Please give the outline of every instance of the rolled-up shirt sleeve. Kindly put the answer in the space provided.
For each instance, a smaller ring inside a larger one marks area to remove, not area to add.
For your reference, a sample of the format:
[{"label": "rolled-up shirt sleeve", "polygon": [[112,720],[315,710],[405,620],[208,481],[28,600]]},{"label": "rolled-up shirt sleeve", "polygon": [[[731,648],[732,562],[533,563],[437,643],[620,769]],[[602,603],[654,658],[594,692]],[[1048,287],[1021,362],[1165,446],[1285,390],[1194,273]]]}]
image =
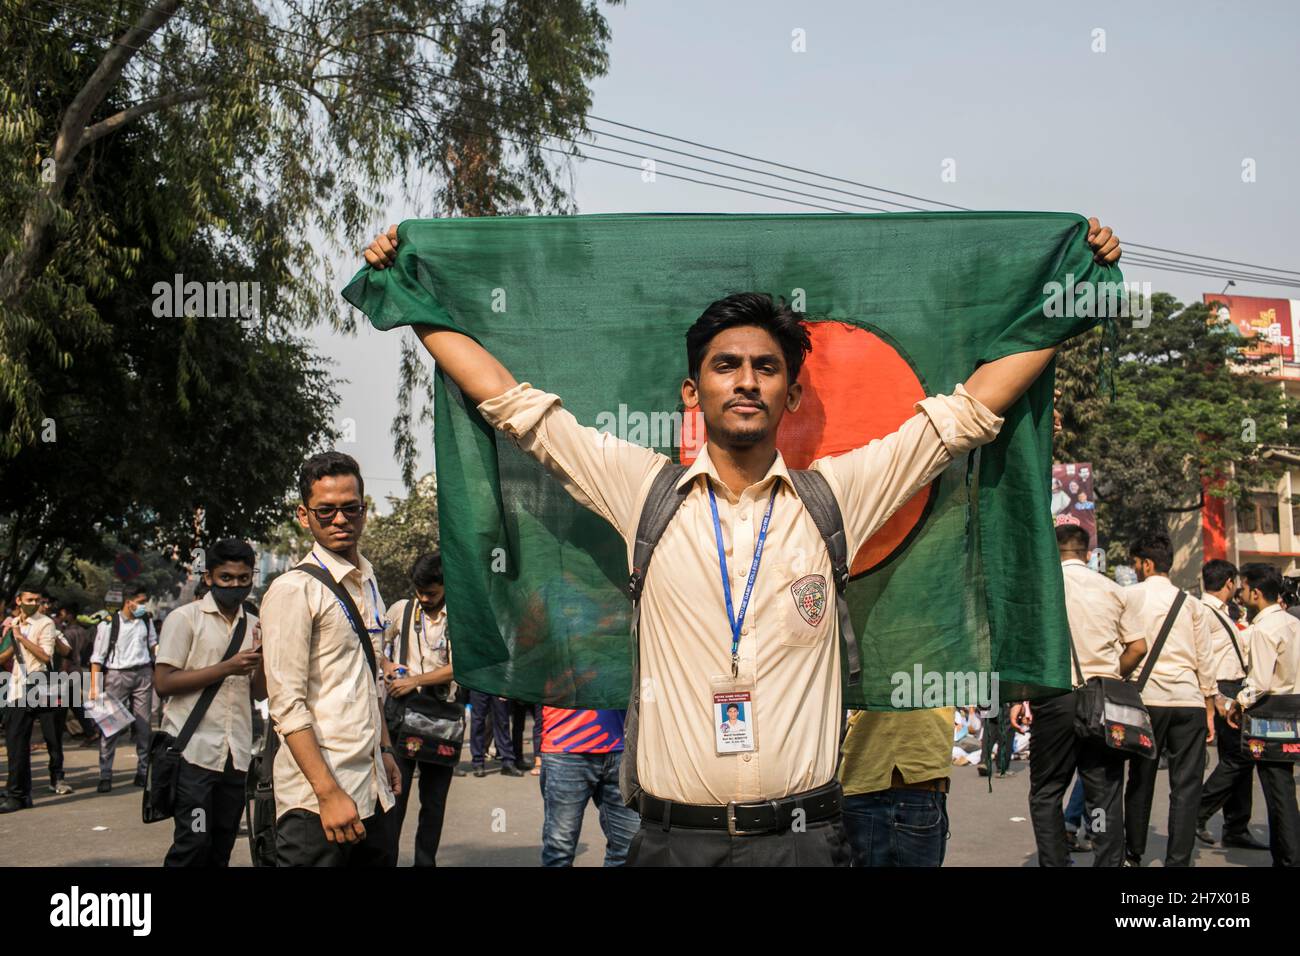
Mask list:
[{"label": "rolled-up shirt sleeve", "polygon": [[940,474],[953,460],[996,438],[1004,421],[957,384],[953,394],[931,396],[915,404],[916,413],[891,434],[841,455],[819,459],[811,465],[828,479],[842,507],[850,555],[856,554],[860,546],[918,491]]},{"label": "rolled-up shirt sleeve", "polygon": [[92,664],[104,665],[110,632],[111,622],[105,621],[98,625],[95,633],[90,660]]},{"label": "rolled-up shirt sleeve", "polygon": [[580,423],[562,405],[559,397],[522,383],[478,406],[478,411],[491,426],[509,436],[519,448],[557,477],[573,498],[608,521],[625,539],[634,529],[630,528],[641,488],[668,459],[657,452]]},{"label": "rolled-up shirt sleeve", "polygon": [[1264,628],[1257,624],[1247,629],[1245,633],[1249,638],[1251,668],[1236,699],[1239,705],[1245,710],[1251,707],[1272,690],[1272,684],[1278,656],[1278,650],[1272,637]]},{"label": "rolled-up shirt sleeve", "polygon": [[307,705],[313,615],[304,585],[310,578],[304,574],[287,574],[273,583],[263,602],[261,617],[269,711],[275,727],[282,737],[313,726],[313,719]]}]

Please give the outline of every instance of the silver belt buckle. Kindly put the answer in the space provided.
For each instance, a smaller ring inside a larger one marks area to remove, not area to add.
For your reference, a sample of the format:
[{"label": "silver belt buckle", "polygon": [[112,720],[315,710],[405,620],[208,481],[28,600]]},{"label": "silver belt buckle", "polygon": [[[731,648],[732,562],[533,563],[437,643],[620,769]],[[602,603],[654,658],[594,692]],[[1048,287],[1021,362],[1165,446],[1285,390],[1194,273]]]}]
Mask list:
[{"label": "silver belt buckle", "polygon": [[734,836],[752,835],[767,832],[765,829],[753,830],[743,830],[738,828],[736,822],[736,813],[737,801],[731,801],[726,805],[727,828],[729,835]]}]

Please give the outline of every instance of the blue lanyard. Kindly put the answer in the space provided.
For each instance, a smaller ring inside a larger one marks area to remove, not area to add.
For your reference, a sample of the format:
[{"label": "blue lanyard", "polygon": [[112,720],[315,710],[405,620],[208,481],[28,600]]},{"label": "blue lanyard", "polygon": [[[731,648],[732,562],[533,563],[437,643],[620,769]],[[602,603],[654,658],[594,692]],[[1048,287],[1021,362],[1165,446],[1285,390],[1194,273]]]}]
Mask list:
[{"label": "blue lanyard", "polygon": [[775,482],[763,520],[738,615],[733,612],[731,586],[715,493],[710,483],[708,489],[720,566],[723,591],[728,619],[732,632],[731,656],[733,680],[738,674],[738,649],[744,620],[756,578],[773,509],[777,488]]},{"label": "blue lanyard", "polygon": [[[365,628],[368,634],[383,633],[386,629],[383,621],[378,614],[377,608],[379,603],[377,591],[373,580],[366,580],[372,592],[372,609],[375,615],[376,628]],[[336,601],[350,621],[352,617],[343,603],[336,595]],[[310,554],[325,571],[329,570],[313,550]]]}]

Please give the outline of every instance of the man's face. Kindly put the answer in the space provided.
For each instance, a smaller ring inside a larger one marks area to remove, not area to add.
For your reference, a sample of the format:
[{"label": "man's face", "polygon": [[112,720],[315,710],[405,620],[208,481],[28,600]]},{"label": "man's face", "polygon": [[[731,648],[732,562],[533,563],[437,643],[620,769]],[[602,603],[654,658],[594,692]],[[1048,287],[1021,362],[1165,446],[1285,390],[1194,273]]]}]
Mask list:
[{"label": "man's face", "polygon": [[426,614],[432,615],[437,614],[443,605],[445,598],[445,584],[435,583],[424,587],[416,587],[415,591],[418,602]]},{"label": "man's face", "polygon": [[[364,528],[366,519],[365,508],[356,477],[350,474],[325,476],[313,482],[310,500],[304,505],[298,505],[297,516],[301,526],[310,531],[316,541],[328,550],[335,552],[347,551],[356,546]],[[341,509],[349,509],[355,513],[350,517]]]},{"label": "man's face", "polygon": [[147,604],[147,596],[143,594],[125,595],[121,613],[124,617],[129,619],[133,617],[136,609],[141,606]]},{"label": "man's face", "polygon": [[709,440],[727,447],[747,447],[774,437],[783,413],[797,410],[801,396],[801,384],[788,384],[786,362],[776,339],[765,329],[755,326],[737,326],[722,331],[709,342],[701,362],[698,381],[688,378],[682,385],[683,402],[687,409],[699,408],[704,418]]},{"label": "man's face", "polygon": [[210,587],[244,587],[251,586],[254,572],[252,567],[242,562],[229,561],[207,569],[204,574],[204,581]]},{"label": "man's face", "polygon": [[39,607],[40,597],[39,593],[30,591],[22,591],[17,596],[17,603],[19,611],[22,615],[29,617],[39,612]]},{"label": "man's face", "polygon": [[732,705],[727,708],[727,717],[730,722],[735,722],[738,718],[739,711],[737,706]]},{"label": "man's face", "polygon": [[1154,572],[1154,563],[1149,559],[1134,557],[1131,560],[1131,565],[1137,576],[1138,581],[1143,581]]}]

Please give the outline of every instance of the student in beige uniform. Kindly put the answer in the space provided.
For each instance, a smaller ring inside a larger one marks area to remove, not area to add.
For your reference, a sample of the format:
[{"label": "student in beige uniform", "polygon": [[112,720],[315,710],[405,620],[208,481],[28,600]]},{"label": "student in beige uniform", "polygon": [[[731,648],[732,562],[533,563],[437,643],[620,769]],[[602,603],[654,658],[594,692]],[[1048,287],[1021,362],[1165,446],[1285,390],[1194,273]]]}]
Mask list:
[{"label": "student in beige uniform", "polygon": [[[685,407],[702,411],[709,441],[677,484],[688,492],[657,546],[640,601],[639,666],[642,686],[653,687],[629,721],[624,770],[631,773],[624,797],[636,798],[642,823],[628,854],[629,865],[849,864],[835,773],[842,713],[837,615],[802,616],[791,584],[809,578],[833,607],[830,558],[814,522],[796,494],[775,440],[781,417],[801,405],[800,368],[811,343],[799,315],[759,293],[739,293],[712,303],[687,333],[687,377],[680,388]],[[438,365],[486,420],[546,467],[574,498],[612,524],[632,550],[642,504],[666,456],[580,425],[554,395],[518,382],[486,349],[460,332],[416,326],[417,334]],[[1009,356],[984,364],[951,394],[928,397],[896,432],[846,454],[819,459],[812,465],[829,483],[843,516],[850,555],[907,500],[963,455],[996,437],[1005,411],[1045,369],[1056,349],[1051,348]],[[746,721],[753,742],[724,754],[714,715],[717,701],[732,693],[750,694]],[[738,608],[758,555],[761,565],[735,650],[720,578],[720,563]],[[368,263],[381,268],[395,256],[395,225],[365,251]],[[1102,258],[1118,259],[1118,241],[1094,223],[1088,239]]]},{"label": "student in beige uniform", "polygon": [[[382,866],[390,864],[384,816],[392,806],[401,780],[381,711],[379,683],[347,609],[330,589],[310,575],[291,568],[273,581],[260,607],[270,714],[281,744],[275,756],[276,850],[280,866]],[[374,645],[386,629],[374,570],[358,549],[365,522],[364,488],[358,464],[348,455],[328,451],[309,458],[300,472],[299,523],[310,531],[316,544],[300,564],[316,564],[347,591]]]},{"label": "student in beige uniform", "polygon": [[[1147,652],[1148,642],[1124,617],[1126,590],[1101,574],[1090,569],[1084,560],[1089,550],[1088,532],[1076,524],[1056,527],[1072,648],[1072,670],[1075,692],[1033,704],[1029,803],[1040,867],[1069,865],[1062,801],[1077,769],[1084,788],[1086,806],[1090,815],[1101,811],[1100,818],[1086,818],[1095,851],[1093,866],[1118,868],[1123,862],[1123,799],[1124,757],[1094,737],[1080,738],[1073,732],[1078,689],[1091,678],[1122,679],[1130,674]],[[1013,713],[1013,723],[1022,731],[1028,722],[1017,722]]]},{"label": "student in beige uniform", "polygon": [[[415,597],[398,600],[388,610],[384,667],[387,694],[399,698],[418,693],[432,694],[443,700],[453,700],[455,691],[448,638],[442,556],[435,552],[419,556],[409,572]],[[389,848],[395,865],[398,856],[401,833],[412,783],[418,773],[420,806],[415,842],[415,867],[435,867],[450,783],[454,774],[454,766],[416,761],[406,756],[398,740],[394,749],[401,776],[401,788],[388,821]],[[405,634],[403,629],[408,607],[412,608]]]},{"label": "student in beige uniform", "polygon": [[[1158,634],[1180,590],[1168,579],[1174,553],[1168,536],[1160,531],[1141,536],[1130,545],[1130,557],[1139,582],[1126,589],[1125,630],[1146,636],[1149,656],[1159,652],[1141,697],[1151,716],[1156,748],[1155,759],[1131,758],[1125,796],[1126,865],[1140,866],[1146,844],[1160,754],[1168,754],[1170,797],[1166,866],[1191,866],[1208,741],[1213,741],[1216,685],[1210,630],[1210,612],[1195,598],[1186,598],[1162,648],[1156,648]],[[1146,668],[1145,656],[1138,673]]]},{"label": "student in beige uniform", "polygon": [[[163,700],[162,730],[178,738],[205,689],[218,683],[218,689],[182,751],[175,787],[173,843],[165,858],[164,866],[227,867],[245,805],[245,778],[250,763],[252,742],[252,699],[266,696],[258,619],[244,610],[243,603],[251,591],[255,560],[253,549],[243,540],[223,538],[207,549],[203,579],[209,589],[202,598],[176,609],[167,615],[161,630],[153,683]],[[235,653],[227,659],[225,655],[243,621],[243,636]]]},{"label": "student in beige uniform", "polygon": [[1224,817],[1222,844],[1226,847],[1266,850],[1267,846],[1256,841],[1248,831],[1252,810],[1254,762],[1241,753],[1240,732],[1226,722],[1226,707],[1240,692],[1249,662],[1246,639],[1229,615],[1227,603],[1238,591],[1238,572],[1232,564],[1222,559],[1213,559],[1202,567],[1202,601],[1210,615],[1211,641],[1217,688],[1215,707],[1215,741],[1218,757],[1217,764],[1202,786],[1198,815],[1197,838],[1209,846],[1217,843],[1208,830],[1209,819],[1222,808]]},{"label": "student in beige uniform", "polygon": [[[1300,692],[1300,623],[1276,603],[1282,584],[1280,572],[1270,565],[1257,563],[1241,567],[1243,601],[1255,614],[1245,634],[1249,648],[1249,671],[1235,700],[1230,705],[1226,718],[1234,728],[1240,728],[1244,711],[1268,695],[1294,695]],[[1266,802],[1269,822],[1269,846],[1275,866],[1295,867],[1300,864],[1300,815],[1298,811],[1292,762],[1257,760],[1256,765]]]},{"label": "student in beige uniform", "polygon": [[[9,642],[4,651],[0,651],[0,665],[12,659],[12,668],[8,675],[7,692],[0,704],[4,709],[5,736],[8,765],[7,787],[0,805],[0,813],[13,812],[32,806],[31,743],[33,725],[39,720],[50,751],[51,788],[56,787],[62,770],[63,756],[55,724],[56,712],[48,703],[48,677],[57,642],[57,629],[49,617],[39,612],[39,592],[26,588],[17,595],[17,615],[9,622],[6,632]],[[29,693],[33,686],[41,688],[38,694]]]}]

